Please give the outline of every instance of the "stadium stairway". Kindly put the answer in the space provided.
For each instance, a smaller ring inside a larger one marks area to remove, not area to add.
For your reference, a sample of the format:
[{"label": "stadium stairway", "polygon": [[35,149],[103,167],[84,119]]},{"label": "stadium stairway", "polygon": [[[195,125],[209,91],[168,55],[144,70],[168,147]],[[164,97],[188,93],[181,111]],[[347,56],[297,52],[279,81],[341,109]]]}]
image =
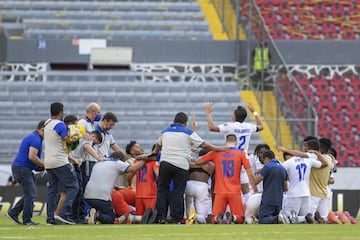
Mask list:
[{"label": "stadium stairway", "polygon": [[[204,103],[211,100],[214,104],[213,119],[217,125],[231,120],[232,111],[239,105],[245,105],[241,100],[236,82],[161,82],[129,81],[118,79],[114,81],[103,81],[94,79],[90,81],[61,81],[35,82],[22,82],[18,81],[8,82],[1,82],[0,95],[0,110],[2,114],[0,121],[0,130],[3,136],[0,140],[0,163],[10,163],[15,156],[22,138],[36,128],[38,121],[49,118],[49,107],[52,102],[59,101],[65,104],[65,114],[84,115],[86,106],[91,102],[98,102],[102,108],[102,114],[109,111],[114,112],[117,116],[119,121],[112,133],[117,143],[124,149],[129,140],[136,140],[143,145],[145,151],[149,151],[157,139],[161,130],[172,122],[175,114],[181,110],[190,116],[195,115],[198,121],[199,127],[197,131],[202,138],[214,144],[223,144],[224,139],[221,134],[208,131],[204,109]],[[257,133],[252,138],[250,150],[254,149],[257,144],[262,143]],[[246,121],[254,122],[249,117]]]}]

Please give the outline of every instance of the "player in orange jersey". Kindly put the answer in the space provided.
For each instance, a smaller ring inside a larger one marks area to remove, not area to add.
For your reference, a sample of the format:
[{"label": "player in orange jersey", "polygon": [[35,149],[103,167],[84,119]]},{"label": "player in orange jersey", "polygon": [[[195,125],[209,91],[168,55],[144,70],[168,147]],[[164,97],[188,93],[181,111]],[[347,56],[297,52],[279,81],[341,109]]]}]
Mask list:
[{"label": "player in orange jersey", "polygon": [[[147,209],[147,214],[141,223],[149,223],[148,221],[153,213],[155,207],[157,192],[157,179],[159,171],[159,166],[157,161],[155,157],[150,157],[146,163],[139,169],[133,174],[129,176],[129,183],[136,173],[136,195],[135,206],[136,210],[135,215],[138,216],[143,216]],[[136,141],[131,141],[126,147],[126,153],[131,157],[135,159],[140,158],[145,156],[143,149]],[[141,160],[135,160],[136,162]]]},{"label": "player in orange jersey", "polygon": [[[250,168],[250,164],[246,152],[237,149],[237,138],[234,134],[226,135],[226,140],[225,145],[230,149],[225,152],[216,152],[212,151],[205,155],[198,158],[195,162],[197,164],[202,164],[211,161],[215,164],[215,183],[214,192],[215,196],[213,206],[213,216],[212,223],[236,223],[241,224],[244,220],[244,212],[241,191],[241,181],[240,177],[241,169],[243,165],[245,169],[255,193],[257,192],[257,188],[254,182],[254,177]],[[222,219],[228,203],[230,207],[231,213],[226,213],[226,220]]]}]

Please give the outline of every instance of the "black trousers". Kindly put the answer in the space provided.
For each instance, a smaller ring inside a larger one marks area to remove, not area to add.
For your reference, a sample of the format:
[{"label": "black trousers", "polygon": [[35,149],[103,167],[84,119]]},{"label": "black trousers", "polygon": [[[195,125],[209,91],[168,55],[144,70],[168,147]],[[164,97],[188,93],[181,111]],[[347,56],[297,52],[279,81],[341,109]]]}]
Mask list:
[{"label": "black trousers", "polygon": [[[188,171],[177,167],[167,162],[163,161],[160,164],[159,174],[158,181],[158,186],[156,206],[158,216],[156,217],[160,220],[164,220],[167,215],[168,207],[168,199],[170,204],[170,214],[172,223],[180,223],[184,216],[184,194],[188,177]],[[172,184],[173,188],[171,193],[170,184]],[[169,200],[169,196],[171,196]]]}]

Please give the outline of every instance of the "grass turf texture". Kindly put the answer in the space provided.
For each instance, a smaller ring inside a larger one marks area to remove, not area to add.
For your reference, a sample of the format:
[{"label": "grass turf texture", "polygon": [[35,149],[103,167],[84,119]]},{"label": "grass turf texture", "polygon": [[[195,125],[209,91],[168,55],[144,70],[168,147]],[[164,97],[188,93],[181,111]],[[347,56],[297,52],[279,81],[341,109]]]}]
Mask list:
[{"label": "grass turf texture", "polygon": [[7,217],[1,214],[0,219],[0,239],[31,239],[38,240],[45,239],[49,240],[54,239],[62,239],[66,240],[75,239],[99,239],[103,240],[108,239],[154,239],[158,240],[165,239],[243,239],[259,240],[261,239],[270,240],[274,239],[299,240],[323,239],[330,240],[356,240],[360,239],[360,224],[352,225],[348,224],[344,225],[326,224],[321,225],[315,224],[311,225],[307,224],[281,225],[214,225],[210,224],[206,225],[172,225],[168,224],[164,225],[143,225],[139,224],[125,225],[103,225],[99,224],[93,225],[63,225],[51,226],[45,225],[45,216],[34,216],[33,221],[42,223],[37,226],[24,226],[15,224]]}]

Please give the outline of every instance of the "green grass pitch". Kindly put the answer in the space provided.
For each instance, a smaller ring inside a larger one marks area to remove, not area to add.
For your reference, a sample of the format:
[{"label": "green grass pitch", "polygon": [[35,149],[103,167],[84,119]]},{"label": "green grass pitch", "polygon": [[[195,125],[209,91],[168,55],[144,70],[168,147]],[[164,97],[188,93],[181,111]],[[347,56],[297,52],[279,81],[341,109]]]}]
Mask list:
[{"label": "green grass pitch", "polygon": [[39,240],[44,239],[48,240],[57,239],[69,240],[74,239],[94,239],[101,240],[112,239],[149,239],[160,240],[165,239],[169,240],[180,239],[212,239],[225,240],[229,239],[256,240],[279,240],[283,239],[290,240],[318,240],[322,239],[327,240],[360,240],[360,224],[353,225],[347,224],[343,225],[327,224],[320,225],[316,224],[272,225],[214,225],[210,224],[206,225],[172,225],[168,224],[164,225],[143,225],[139,224],[125,225],[104,225],[100,224],[92,225],[63,225],[51,226],[45,225],[45,216],[34,216],[33,220],[42,223],[37,226],[23,226],[14,224],[7,216],[0,215],[0,240],[5,239],[25,239],[30,239]]}]

